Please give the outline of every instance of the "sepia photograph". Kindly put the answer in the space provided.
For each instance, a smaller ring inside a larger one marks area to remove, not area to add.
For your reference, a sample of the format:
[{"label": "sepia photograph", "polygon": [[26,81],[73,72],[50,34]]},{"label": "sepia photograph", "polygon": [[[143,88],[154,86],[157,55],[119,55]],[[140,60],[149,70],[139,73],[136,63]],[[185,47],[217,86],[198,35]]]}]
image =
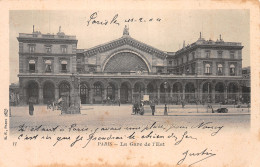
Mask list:
[{"label": "sepia photograph", "polygon": [[239,3],[229,2],[203,2],[157,1],[152,3],[131,1],[121,2],[109,2],[103,3],[99,2],[81,1],[74,3],[67,1],[66,7],[59,7],[63,1],[55,1],[56,5],[47,7],[48,2],[30,2],[29,7],[10,4],[5,12],[7,24],[0,32],[6,32],[3,40],[8,39],[3,48],[6,53],[1,65],[5,72],[2,75],[4,94],[3,113],[1,117],[4,144],[0,147],[4,152],[5,161],[0,160],[0,166],[51,167],[81,167],[85,166],[106,167],[118,166],[135,167],[206,166],[255,166],[257,159],[254,149],[259,151],[259,105],[257,95],[258,88],[259,62],[257,47],[259,46],[259,33],[256,28],[259,21],[259,12],[256,3],[246,2]]}]

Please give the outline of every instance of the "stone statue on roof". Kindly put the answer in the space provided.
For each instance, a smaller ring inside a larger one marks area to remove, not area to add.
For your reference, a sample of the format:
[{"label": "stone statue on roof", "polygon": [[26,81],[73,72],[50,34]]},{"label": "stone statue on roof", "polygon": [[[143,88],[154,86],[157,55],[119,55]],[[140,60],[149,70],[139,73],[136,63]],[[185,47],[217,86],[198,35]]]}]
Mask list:
[{"label": "stone statue on roof", "polygon": [[123,33],[123,35],[129,35],[129,27],[126,26],[128,25],[125,25]]}]

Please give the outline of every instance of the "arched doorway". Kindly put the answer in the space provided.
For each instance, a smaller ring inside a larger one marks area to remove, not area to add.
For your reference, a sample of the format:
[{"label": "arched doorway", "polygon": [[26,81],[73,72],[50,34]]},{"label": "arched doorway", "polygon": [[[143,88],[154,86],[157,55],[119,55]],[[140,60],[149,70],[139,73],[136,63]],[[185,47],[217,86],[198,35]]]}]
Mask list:
[{"label": "arched doorway", "polygon": [[141,101],[142,97],[144,93],[144,88],[145,90],[144,85],[144,84],[140,82],[137,82],[134,86],[134,94],[133,95],[134,101]]},{"label": "arched doorway", "polygon": [[131,102],[131,85],[129,83],[125,82],[121,84],[120,93],[120,99],[121,103],[127,103]]},{"label": "arched doorway", "polygon": [[218,103],[224,103],[225,101],[225,97],[224,93],[225,87],[223,83],[221,82],[220,82],[216,84],[215,89],[215,102]]},{"label": "arched doorway", "polygon": [[107,98],[108,102],[113,101],[115,101],[116,97],[116,88],[115,84],[111,83],[110,82],[107,88]]},{"label": "arched doorway", "polygon": [[189,103],[194,103],[196,101],[195,92],[195,88],[194,84],[190,82],[191,83],[187,83],[185,86],[185,101]]},{"label": "arched doorway", "polygon": [[70,84],[67,82],[62,82],[59,86],[59,98],[62,98],[65,104],[66,103],[69,107],[70,105]]},{"label": "arched doorway", "polygon": [[27,90],[27,104],[30,98],[33,98],[35,103],[38,104],[39,100],[39,87],[37,83],[38,82],[33,81],[29,81],[28,83]]},{"label": "arched doorway", "polygon": [[230,84],[229,82],[228,89],[228,103],[234,103],[232,104],[236,103],[237,99],[238,101],[238,85],[235,83],[231,82]]},{"label": "arched doorway", "polygon": [[207,82],[203,84],[202,93],[202,102],[204,103],[208,103],[212,102],[212,84],[209,82]]},{"label": "arched doorway", "polygon": [[173,85],[173,100],[172,98],[173,103],[176,103],[177,104],[181,102],[182,98],[182,90],[183,92],[182,88],[182,84],[179,82],[175,83]]},{"label": "arched doorway", "polygon": [[160,102],[163,103],[169,103],[170,101],[170,84],[167,82],[163,82],[160,86]]},{"label": "arched doorway", "polygon": [[89,104],[89,88],[86,83],[81,83],[80,86],[80,94],[81,104]]},{"label": "arched doorway", "polygon": [[93,103],[99,104],[103,102],[103,84],[101,82],[98,82],[94,83],[94,90]]},{"label": "arched doorway", "polygon": [[149,98],[150,100],[157,99],[156,92],[157,88],[156,90],[156,85],[152,83],[149,83],[147,86],[147,93],[149,96]]},{"label": "arched doorway", "polygon": [[44,104],[47,104],[55,100],[55,87],[53,83],[49,81],[46,81],[43,86],[43,100]]}]

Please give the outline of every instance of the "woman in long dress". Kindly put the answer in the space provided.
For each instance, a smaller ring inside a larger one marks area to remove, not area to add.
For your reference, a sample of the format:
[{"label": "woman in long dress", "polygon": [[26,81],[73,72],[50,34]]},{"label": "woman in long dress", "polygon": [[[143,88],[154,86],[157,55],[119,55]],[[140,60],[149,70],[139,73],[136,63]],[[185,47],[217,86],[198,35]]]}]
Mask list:
[{"label": "woman in long dress", "polygon": [[34,110],[34,106],[33,105],[34,101],[32,97],[29,99],[29,115],[31,115],[32,117]]}]

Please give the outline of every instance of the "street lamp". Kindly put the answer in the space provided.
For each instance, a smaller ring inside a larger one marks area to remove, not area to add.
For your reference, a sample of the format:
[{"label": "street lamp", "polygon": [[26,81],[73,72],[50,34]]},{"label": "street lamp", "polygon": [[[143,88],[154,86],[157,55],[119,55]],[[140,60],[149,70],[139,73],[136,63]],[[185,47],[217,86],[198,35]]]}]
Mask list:
[{"label": "street lamp", "polygon": [[165,96],[165,104],[164,111],[164,115],[168,115],[167,111],[167,107],[166,96],[166,91],[168,84],[167,86],[167,82],[164,82]]}]

